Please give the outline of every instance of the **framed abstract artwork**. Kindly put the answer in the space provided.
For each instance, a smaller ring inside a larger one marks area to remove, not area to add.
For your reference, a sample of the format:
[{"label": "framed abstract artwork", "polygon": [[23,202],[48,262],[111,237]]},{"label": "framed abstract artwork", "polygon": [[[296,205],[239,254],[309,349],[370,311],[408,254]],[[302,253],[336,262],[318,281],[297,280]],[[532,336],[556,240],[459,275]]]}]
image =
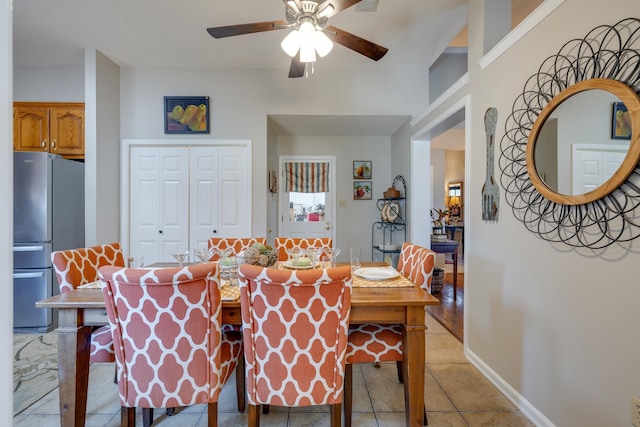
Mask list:
[{"label": "framed abstract artwork", "polygon": [[357,160],[353,162],[353,179],[372,179],[372,161],[365,161]]},{"label": "framed abstract artwork", "polygon": [[354,200],[372,200],[372,181],[353,181],[353,194]]},{"label": "framed abstract artwork", "polygon": [[184,97],[180,96],[164,96],[164,114],[165,134],[195,134],[199,133],[206,134],[210,133],[209,102],[209,96]]},{"label": "framed abstract artwork", "polygon": [[623,139],[630,140],[632,130],[630,113],[628,112],[624,102],[613,102],[612,123],[611,130],[612,132],[611,139]]}]

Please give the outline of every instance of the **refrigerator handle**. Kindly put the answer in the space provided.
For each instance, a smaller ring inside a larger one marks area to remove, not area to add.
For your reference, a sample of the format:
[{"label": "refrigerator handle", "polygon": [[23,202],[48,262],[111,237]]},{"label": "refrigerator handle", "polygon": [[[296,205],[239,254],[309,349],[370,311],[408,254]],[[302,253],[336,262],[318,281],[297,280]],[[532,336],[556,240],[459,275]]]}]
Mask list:
[{"label": "refrigerator handle", "polygon": [[41,272],[37,272],[17,273],[13,273],[13,279],[17,279],[39,278],[44,276],[44,272],[40,271]]},{"label": "refrigerator handle", "polygon": [[13,246],[13,252],[40,252],[44,250],[45,249],[43,245],[34,245],[32,246]]}]

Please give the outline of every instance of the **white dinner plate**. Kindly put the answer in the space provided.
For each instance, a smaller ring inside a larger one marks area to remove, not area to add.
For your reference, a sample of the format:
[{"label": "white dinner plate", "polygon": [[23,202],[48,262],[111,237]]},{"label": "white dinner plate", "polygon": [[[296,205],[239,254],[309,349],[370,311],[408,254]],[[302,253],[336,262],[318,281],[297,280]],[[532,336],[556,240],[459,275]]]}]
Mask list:
[{"label": "white dinner plate", "polygon": [[307,269],[312,269],[313,265],[312,264],[304,265],[295,265],[292,260],[289,260],[282,263],[283,266],[290,269],[298,269],[302,270]]},{"label": "white dinner plate", "polygon": [[363,267],[355,270],[355,274],[365,279],[370,280],[386,280],[396,278],[401,274],[397,270],[387,267]]}]

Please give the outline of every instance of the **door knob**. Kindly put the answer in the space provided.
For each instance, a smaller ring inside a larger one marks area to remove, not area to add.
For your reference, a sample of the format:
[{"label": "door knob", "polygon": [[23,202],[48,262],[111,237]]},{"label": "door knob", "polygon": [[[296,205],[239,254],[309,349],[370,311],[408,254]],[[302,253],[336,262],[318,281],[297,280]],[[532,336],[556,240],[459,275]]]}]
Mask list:
[{"label": "door knob", "polygon": [[215,228],[212,232],[213,234],[217,234],[217,230]]},{"label": "door knob", "polygon": [[163,234],[163,230],[159,230],[159,234]]},{"label": "door knob", "polygon": [[326,230],[330,230],[331,228],[331,223],[330,221],[326,221],[325,224],[325,228]]}]

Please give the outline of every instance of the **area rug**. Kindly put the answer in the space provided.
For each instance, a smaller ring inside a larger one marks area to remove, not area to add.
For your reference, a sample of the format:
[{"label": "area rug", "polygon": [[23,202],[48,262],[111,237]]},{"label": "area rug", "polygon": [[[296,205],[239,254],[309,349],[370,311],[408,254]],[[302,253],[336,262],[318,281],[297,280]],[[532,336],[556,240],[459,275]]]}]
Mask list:
[{"label": "area rug", "polygon": [[13,416],[17,415],[49,393],[58,386],[57,365],[57,335],[55,331],[44,334],[14,334],[13,341],[14,352],[13,367]]}]

